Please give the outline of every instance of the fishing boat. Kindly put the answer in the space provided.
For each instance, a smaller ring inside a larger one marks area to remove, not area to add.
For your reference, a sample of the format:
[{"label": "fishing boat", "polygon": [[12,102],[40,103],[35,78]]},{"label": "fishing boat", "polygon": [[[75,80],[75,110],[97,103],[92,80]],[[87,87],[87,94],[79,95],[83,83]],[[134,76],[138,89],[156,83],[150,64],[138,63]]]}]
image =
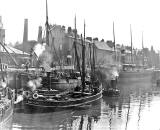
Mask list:
[{"label": "fishing boat", "polygon": [[[35,89],[34,91],[30,91],[30,89],[24,91],[24,104],[28,106],[46,108],[64,108],[81,106],[87,104],[89,104],[95,101],[96,101],[102,97],[102,87],[100,83],[94,78],[94,80],[88,81],[85,80],[86,75],[85,72],[85,63],[82,59],[82,73],[81,77],[82,81],[82,84],[71,91],[66,91],[62,92],[58,90],[49,88],[46,88],[42,82],[42,87],[40,84],[40,87]],[[82,43],[83,49],[82,48],[83,52],[83,59],[85,58],[84,49],[85,48],[83,44]],[[42,81],[40,77],[33,82],[36,82],[36,80]]]},{"label": "fishing boat", "polygon": [[[0,129],[5,129],[5,126],[8,125],[8,128],[13,114],[13,113],[15,98],[15,90],[11,89],[10,85],[9,84],[10,80],[10,76],[11,76],[8,71],[8,64],[6,64],[5,60],[7,59],[3,60],[3,54],[4,56],[3,51],[2,53],[1,51],[0,62]],[[5,47],[4,38],[4,29],[0,27],[0,36],[1,34],[0,41],[0,48],[1,48],[0,50],[2,51],[2,48],[4,50],[8,53],[11,58],[11,60],[13,60],[14,62],[14,60],[8,51]],[[3,37],[2,35],[3,32]]]},{"label": "fishing boat", "polygon": [[142,60],[143,64],[142,65],[138,65],[134,63],[133,58],[133,51],[132,47],[133,49],[132,45],[133,47],[132,43],[133,45],[132,40],[132,34],[131,25],[130,27],[131,43],[131,62],[129,63],[123,63],[122,66],[122,71],[120,72],[119,79],[120,82],[149,82],[147,81],[151,82],[152,77],[153,73],[153,69],[149,68],[146,67],[144,63],[144,54],[143,49],[144,51],[143,42],[143,32],[142,35],[142,48],[143,60],[142,58],[143,62]]},{"label": "fishing boat", "polygon": [[[34,69],[29,66],[27,70],[29,71],[19,71],[17,78],[18,77],[19,77],[17,83],[18,88],[22,88],[25,89],[27,82],[31,79],[35,79],[40,76],[42,78],[42,82],[43,86],[47,87],[50,89],[56,89],[62,91],[66,91],[72,89],[74,89],[76,86],[81,84],[80,70],[80,66],[78,58],[76,43],[77,39],[77,33],[75,30],[75,34],[73,46],[75,55],[75,59],[72,59],[72,55],[67,55],[67,57],[65,56],[63,56],[70,59],[68,60],[74,60],[76,61],[72,63],[77,63],[76,65],[72,64],[71,61],[68,64],[63,62],[61,59],[62,56],[57,55],[61,53],[61,50],[56,49],[55,45],[54,45],[52,33],[51,31],[52,29],[48,22],[48,13],[47,9],[48,7],[46,4],[46,22],[45,27],[46,25],[46,31],[45,29],[46,34],[44,35],[46,40],[45,39],[46,43],[36,44],[42,46],[43,45],[46,47],[45,50],[52,58],[50,59],[50,63],[46,63],[46,61],[45,61],[48,57],[42,61],[41,60],[41,64],[36,68],[34,68]],[[76,16],[75,18],[75,29],[76,31]],[[40,59],[38,56],[36,57]],[[35,50],[34,48],[33,51]]]},{"label": "fishing boat", "polygon": [[103,90],[103,94],[104,96],[108,96],[113,97],[121,95],[120,94],[120,90],[116,88],[108,88],[107,90]]},{"label": "fishing boat", "polygon": [[[35,79],[32,79],[27,83],[28,87],[27,86],[23,93],[24,97],[24,104],[28,106],[42,108],[67,108],[80,106],[91,103],[98,100],[98,99],[102,98],[102,86],[101,84],[96,77],[94,68],[95,68],[94,64],[92,64],[90,75],[86,74],[85,55],[85,23],[84,25],[84,38],[82,37],[82,33],[81,35],[82,55],[82,67],[80,70],[80,77],[81,83],[76,85],[76,87],[68,90],[62,91],[58,90],[54,88],[55,86],[52,82],[59,84],[59,81],[62,81],[62,78],[58,79],[51,75],[52,74],[51,72],[47,72],[47,78],[46,76],[47,83],[48,85],[45,84],[43,76],[40,76]],[[46,25],[47,25],[46,29],[48,29],[48,16],[47,14]],[[47,0],[46,1],[46,12],[48,12],[47,9]],[[46,30],[46,32],[46,38],[49,38],[47,37],[48,35]],[[76,79],[77,81],[79,76],[77,76]],[[93,51],[94,49],[94,43],[93,45]],[[48,40],[46,39],[46,41],[50,41]],[[94,60],[94,56],[93,54],[93,58]],[[79,61],[78,58],[77,61]],[[69,81],[70,80],[66,81],[69,82]],[[85,80],[88,79],[90,80]]]},{"label": "fishing boat", "polygon": [[15,97],[15,91],[8,87],[8,82],[6,68],[8,67],[2,68],[3,64],[1,62],[0,67],[1,65],[0,78],[0,125],[3,129],[3,127],[8,121],[12,116],[13,114],[14,105]]},{"label": "fishing boat", "polygon": [[120,95],[120,91],[117,85],[119,81],[118,82],[119,78],[118,80],[119,74],[117,73],[117,69],[115,70],[111,69],[113,70],[109,70],[111,71],[110,74],[110,81],[106,84],[104,84],[103,89],[103,96],[119,96]]},{"label": "fishing boat", "polygon": [[151,82],[153,73],[153,70],[151,69],[145,69],[141,68],[140,70],[135,68],[137,68],[135,65],[131,64],[124,64],[123,66],[128,68],[128,70],[122,71],[120,72],[120,76],[119,81],[122,82],[120,81],[125,82],[149,82],[147,81]]},{"label": "fishing boat", "polygon": [[[111,70],[109,70],[110,74],[110,82],[109,80],[108,84],[104,84],[103,89],[103,95],[106,96],[119,96],[120,95],[120,91],[117,87],[117,86],[119,75],[117,68],[117,66],[116,65],[112,65],[109,69]],[[117,61],[117,60],[116,56],[117,57],[116,53],[115,40],[114,25],[114,21],[113,23],[113,37],[114,41],[113,39],[114,43],[113,41],[114,45],[114,49],[115,57],[115,61]]]}]

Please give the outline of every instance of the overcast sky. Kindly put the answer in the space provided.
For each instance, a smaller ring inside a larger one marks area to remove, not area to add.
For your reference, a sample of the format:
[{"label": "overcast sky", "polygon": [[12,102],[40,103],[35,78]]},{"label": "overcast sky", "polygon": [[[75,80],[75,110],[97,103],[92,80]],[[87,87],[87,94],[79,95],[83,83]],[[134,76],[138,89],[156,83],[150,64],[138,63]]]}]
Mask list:
[{"label": "overcast sky", "polygon": [[[115,25],[115,29],[116,43],[119,44],[130,45],[130,23],[132,27],[133,45],[136,48],[141,48],[142,38],[142,30],[144,35],[144,47],[148,47],[150,48],[152,44],[155,49],[160,49],[160,2],[157,0],[48,0],[49,18],[49,23],[62,25],[74,27],[74,18],[76,13],[77,19],[77,25],[78,33],[83,33],[83,23],[85,18],[86,24],[86,36],[97,37],[101,40],[102,38],[106,40],[113,40],[113,20]],[[29,40],[36,40],[38,33],[38,26],[41,25],[44,29],[45,19],[45,0],[0,0],[0,14],[2,17],[3,24],[6,31],[6,43],[10,42],[14,43],[17,41],[21,42],[23,38],[24,20],[26,18],[28,18]]]}]

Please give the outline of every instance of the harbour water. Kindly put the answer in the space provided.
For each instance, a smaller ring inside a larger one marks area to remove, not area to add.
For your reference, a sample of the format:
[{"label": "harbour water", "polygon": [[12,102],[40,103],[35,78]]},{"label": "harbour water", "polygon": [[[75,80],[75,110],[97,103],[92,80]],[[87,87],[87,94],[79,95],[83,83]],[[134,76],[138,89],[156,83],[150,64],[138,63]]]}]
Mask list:
[{"label": "harbour water", "polygon": [[38,112],[29,112],[26,110],[20,110],[20,108],[16,108],[13,116],[10,122],[9,128],[2,128],[9,130],[9,129],[14,130],[67,130],[124,130],[159,130],[160,128],[159,118],[160,108],[160,88],[157,87],[149,81],[147,82],[139,82],[131,84],[130,83],[120,84],[122,83],[117,84],[121,91],[121,95],[118,97],[104,97],[98,102],[92,105],[89,105],[74,109],[70,109],[58,111],[41,113],[37,111]]}]

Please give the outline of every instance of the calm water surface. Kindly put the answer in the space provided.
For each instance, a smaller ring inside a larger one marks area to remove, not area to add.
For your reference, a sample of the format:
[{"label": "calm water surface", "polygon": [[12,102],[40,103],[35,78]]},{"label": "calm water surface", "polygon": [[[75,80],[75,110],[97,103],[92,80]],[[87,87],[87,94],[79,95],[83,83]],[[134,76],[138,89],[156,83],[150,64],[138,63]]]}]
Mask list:
[{"label": "calm water surface", "polygon": [[[120,97],[104,97],[96,104],[92,105],[88,105],[84,107],[79,108],[53,112],[45,113],[39,113],[37,112],[33,113],[29,113],[25,111],[16,111],[10,123],[11,124],[9,129],[14,130],[67,130],[124,130],[160,130],[160,88],[158,88],[150,82],[141,83],[127,84],[120,84],[118,85],[121,91]],[[20,108],[15,108],[18,109]]]}]

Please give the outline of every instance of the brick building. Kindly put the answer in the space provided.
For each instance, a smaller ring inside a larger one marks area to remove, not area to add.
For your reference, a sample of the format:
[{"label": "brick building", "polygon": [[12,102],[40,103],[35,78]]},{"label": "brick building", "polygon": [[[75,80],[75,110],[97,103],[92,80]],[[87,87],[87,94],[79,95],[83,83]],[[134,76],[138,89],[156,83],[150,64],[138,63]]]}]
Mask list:
[{"label": "brick building", "polygon": [[[66,63],[67,55],[72,55],[72,63],[74,63],[75,55],[74,45],[73,44],[75,39],[74,38],[74,29],[71,29],[71,27],[68,27],[67,31],[64,26],[56,25],[55,25],[51,26],[50,44],[48,48],[52,50],[52,54],[55,54],[54,50],[55,51],[56,49],[56,53],[58,56],[58,53],[61,60],[64,64]],[[92,41],[92,37],[90,40],[86,39],[85,42],[86,48],[85,46],[86,52],[85,56],[86,62],[86,64],[91,64],[89,63],[91,48],[91,46],[93,43],[94,42],[95,44],[96,51],[94,52],[96,53],[95,56],[96,64],[99,65],[105,65],[114,64],[114,57],[113,48],[109,47],[106,42],[102,41],[103,42],[96,40],[96,41]],[[76,40],[77,51],[79,55],[80,62],[81,62],[82,56],[82,46],[80,37],[77,33],[77,42]]]}]

